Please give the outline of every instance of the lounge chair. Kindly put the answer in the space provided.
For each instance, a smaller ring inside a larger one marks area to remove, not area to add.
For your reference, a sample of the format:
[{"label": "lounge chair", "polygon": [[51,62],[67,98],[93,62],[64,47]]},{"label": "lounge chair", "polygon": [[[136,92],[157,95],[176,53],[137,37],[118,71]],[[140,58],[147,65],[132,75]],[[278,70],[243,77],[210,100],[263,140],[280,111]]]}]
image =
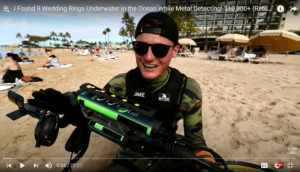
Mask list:
[{"label": "lounge chair", "polygon": [[198,55],[199,49],[200,48],[195,48],[193,53],[188,54],[188,57],[191,57],[196,55],[197,53]]},{"label": "lounge chair", "polygon": [[191,55],[193,53],[189,52],[185,52],[187,53],[177,53],[178,56],[182,57],[186,57]]},{"label": "lounge chair", "polygon": [[[252,62],[257,63],[261,62],[265,63],[266,62],[267,63],[268,62],[270,57],[267,55],[263,55],[265,56],[259,57],[257,56],[256,58],[252,58]],[[250,58],[249,61],[250,63]]]},{"label": "lounge chair", "polygon": [[219,53],[216,51],[211,51],[211,53],[207,54],[211,56],[212,60],[217,60],[219,57]]},{"label": "lounge chair", "polygon": [[257,58],[256,55],[256,54],[243,53],[241,56],[236,56],[236,58],[235,56],[236,60],[240,60],[241,59],[243,61],[247,60],[250,64],[251,59],[253,59]]}]

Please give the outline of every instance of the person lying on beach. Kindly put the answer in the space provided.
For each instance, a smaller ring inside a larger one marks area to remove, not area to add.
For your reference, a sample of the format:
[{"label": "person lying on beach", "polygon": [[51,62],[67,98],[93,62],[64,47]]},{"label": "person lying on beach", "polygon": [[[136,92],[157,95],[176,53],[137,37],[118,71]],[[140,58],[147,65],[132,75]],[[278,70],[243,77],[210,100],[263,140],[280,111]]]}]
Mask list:
[{"label": "person lying on beach", "polygon": [[236,56],[242,56],[243,55],[243,51],[241,47],[237,47],[239,48],[235,51]]},{"label": "person lying on beach", "polygon": [[225,55],[229,56],[227,55],[234,56],[236,55],[233,49],[231,48],[227,48],[227,47],[225,44],[221,49],[219,53],[221,54],[219,55]]},{"label": "person lying on beach", "polygon": [[16,79],[20,79],[24,76],[22,72],[22,70],[19,64],[17,63],[21,61],[21,58],[16,54],[11,53],[7,53],[6,57],[6,61],[8,61],[2,66],[1,67],[1,71],[5,73],[3,76],[0,76],[0,79],[2,79],[4,83],[12,83],[16,82]]},{"label": "person lying on beach", "polygon": [[257,47],[254,47],[252,51],[255,55],[256,54],[257,57],[262,57],[266,54],[266,50],[261,46]]},{"label": "person lying on beach", "polygon": [[223,45],[219,52],[219,54],[226,54],[227,50],[227,46],[225,45]]},{"label": "person lying on beach", "polygon": [[47,49],[45,50],[47,55],[49,56],[48,61],[42,66],[45,67],[49,68],[52,67],[59,67],[60,65],[58,58],[53,54],[53,50],[49,49]]},{"label": "person lying on beach", "polygon": [[34,60],[30,60],[29,57],[27,57],[25,53],[20,53],[21,62],[30,62],[34,63],[35,61]]}]

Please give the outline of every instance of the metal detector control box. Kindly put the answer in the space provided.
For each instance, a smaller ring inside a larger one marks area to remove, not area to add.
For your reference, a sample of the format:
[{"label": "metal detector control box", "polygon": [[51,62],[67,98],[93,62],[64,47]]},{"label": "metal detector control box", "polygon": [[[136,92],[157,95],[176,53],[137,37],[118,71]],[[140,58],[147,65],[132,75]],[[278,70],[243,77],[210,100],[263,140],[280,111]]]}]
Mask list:
[{"label": "metal detector control box", "polygon": [[77,99],[86,118],[90,119],[89,126],[90,129],[102,135],[119,144],[127,141],[127,137],[137,135],[141,136],[142,134],[145,139],[150,138],[149,136],[154,136],[158,131],[161,125],[161,122],[152,118],[156,111],[153,109],[143,105],[139,104],[109,93],[105,92],[105,90],[98,88],[91,84],[84,84],[80,87],[80,91]]}]

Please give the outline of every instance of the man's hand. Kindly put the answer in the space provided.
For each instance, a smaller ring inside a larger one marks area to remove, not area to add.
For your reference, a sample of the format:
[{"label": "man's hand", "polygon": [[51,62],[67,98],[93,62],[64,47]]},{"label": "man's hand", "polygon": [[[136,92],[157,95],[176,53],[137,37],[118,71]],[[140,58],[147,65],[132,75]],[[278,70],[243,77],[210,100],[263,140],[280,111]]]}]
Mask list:
[{"label": "man's hand", "polygon": [[72,92],[68,92],[63,94],[60,92],[51,88],[47,88],[46,90],[41,89],[41,90],[33,92],[32,94],[34,98],[35,99],[28,99],[28,103],[34,106],[36,106],[46,110],[49,110],[54,113],[59,114],[64,114],[64,116],[63,117],[59,119],[59,128],[63,128],[71,124],[75,126],[83,125],[87,123],[88,120],[85,118],[76,99],[76,93]]},{"label": "man's hand", "polygon": [[28,99],[28,103],[34,106],[36,106],[46,110],[49,110],[54,113],[59,114],[63,114],[67,112],[68,106],[69,106],[65,96],[60,92],[51,88],[47,88],[46,90],[41,89],[38,91],[34,91],[31,95],[35,98],[33,99]]}]

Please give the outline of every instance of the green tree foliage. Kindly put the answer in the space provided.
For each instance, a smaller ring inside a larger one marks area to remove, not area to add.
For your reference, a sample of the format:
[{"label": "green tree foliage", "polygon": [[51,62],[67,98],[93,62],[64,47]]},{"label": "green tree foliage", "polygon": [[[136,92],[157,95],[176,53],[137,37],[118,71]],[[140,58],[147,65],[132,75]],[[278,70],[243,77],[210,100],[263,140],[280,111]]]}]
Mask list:
[{"label": "green tree foliage", "polygon": [[129,36],[128,35],[125,28],[123,27],[122,26],[119,32],[119,35],[123,37],[123,44],[125,41],[125,37]]},{"label": "green tree foliage", "polygon": [[106,29],[102,31],[102,33],[105,37],[105,41],[107,44],[107,40],[106,37],[107,33]]},{"label": "green tree foliage", "polygon": [[[291,10],[290,9],[294,7],[297,1],[298,0],[275,0],[275,2],[271,5],[271,9],[268,13],[267,11],[266,19],[265,20],[267,24],[266,26],[266,30],[270,28],[271,18],[276,16],[277,15],[278,15],[277,9],[276,11],[278,5],[283,5],[285,10],[284,9],[284,13],[286,13]],[[296,11],[291,12],[295,15],[298,15],[299,13],[299,9]]]},{"label": "green tree foliage", "polygon": [[132,41],[134,36],[135,30],[135,28],[134,17],[130,17],[129,13],[128,12],[124,12],[123,15],[122,19],[122,23],[125,25],[125,29],[127,33],[127,38],[128,36],[131,40]]},{"label": "green tree foliage", "polygon": [[[275,17],[275,16],[279,16],[282,14],[277,11],[277,6],[279,5],[283,5],[285,10],[284,13],[287,13],[293,7],[294,7],[297,0],[273,0],[272,5],[271,3],[268,7],[269,10],[266,13],[266,17],[265,19],[266,25],[263,29],[267,30],[270,29],[274,29],[271,25],[271,19]],[[246,23],[246,25],[248,21],[251,25],[250,30],[248,34],[249,38],[251,35],[256,23],[256,19],[259,11],[247,10],[243,12],[244,13],[247,20],[245,21]],[[260,3],[256,0],[248,0],[243,3],[239,3],[242,5],[249,6],[249,7],[258,6],[259,4]],[[298,15],[299,11],[300,10],[292,12],[294,15]],[[245,32],[244,34],[246,34],[246,29]]]},{"label": "green tree foliage", "polygon": [[53,30],[50,34],[50,37],[53,42],[53,46],[54,44],[56,47],[57,42],[56,44],[57,36],[57,35]]},{"label": "green tree foliage", "polygon": [[21,39],[22,41],[23,37],[21,34],[22,33],[17,33],[16,38]]},{"label": "green tree foliage", "polygon": [[174,20],[176,23],[180,32],[186,34],[187,37],[190,37],[192,33],[196,32],[196,20],[195,18],[190,11],[179,11],[173,10],[175,11],[171,11],[169,14]]},{"label": "green tree foliage", "polygon": [[22,44],[29,46],[31,45],[35,47],[37,47],[35,46],[41,47],[40,44],[41,42],[45,42],[51,39],[50,36],[43,36],[45,37],[41,36],[31,35],[27,34],[26,37],[29,40],[22,41]]}]

